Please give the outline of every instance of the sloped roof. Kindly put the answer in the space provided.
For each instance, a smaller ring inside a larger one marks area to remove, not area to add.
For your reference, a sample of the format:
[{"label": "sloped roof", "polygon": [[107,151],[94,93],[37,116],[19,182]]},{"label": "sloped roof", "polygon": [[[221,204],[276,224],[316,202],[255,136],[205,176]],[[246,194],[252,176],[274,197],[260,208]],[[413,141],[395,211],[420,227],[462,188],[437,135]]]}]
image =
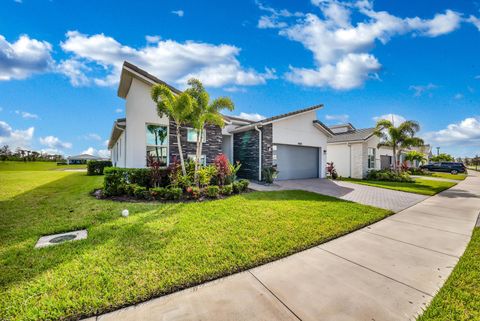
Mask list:
[{"label": "sloped roof", "polygon": [[176,94],[180,94],[181,92],[180,90],[170,85],[144,70],[133,64],[127,61],[124,61],[120,78],[120,81],[117,93],[118,96],[122,98],[126,98],[132,81],[132,78],[135,77],[145,82],[155,84],[161,84],[165,85]]},{"label": "sloped roof", "polygon": [[369,138],[370,138],[375,130],[375,128],[366,128],[362,129],[357,129],[355,130],[342,133],[337,133],[335,134],[326,141],[329,143],[336,143],[341,142],[358,141],[365,140]]},{"label": "sloped roof", "polygon": [[70,156],[66,158],[70,160],[72,159],[89,160],[96,160],[101,158],[88,154],[79,154],[81,155]]},{"label": "sloped roof", "polygon": [[114,123],[112,129],[110,138],[108,144],[108,149],[112,149],[114,145],[120,136],[123,131],[125,130],[126,126],[126,118],[118,118]]}]

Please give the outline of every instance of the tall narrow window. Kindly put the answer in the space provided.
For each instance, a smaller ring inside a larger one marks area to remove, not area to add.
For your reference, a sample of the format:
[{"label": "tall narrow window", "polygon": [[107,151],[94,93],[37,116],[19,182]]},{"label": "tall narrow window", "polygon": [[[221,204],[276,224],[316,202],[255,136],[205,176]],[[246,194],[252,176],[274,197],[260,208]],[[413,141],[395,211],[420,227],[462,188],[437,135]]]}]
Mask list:
[{"label": "tall narrow window", "polygon": [[160,125],[146,124],[146,152],[147,164],[149,158],[152,157],[160,162],[162,167],[168,165],[168,127]]},{"label": "tall narrow window", "polygon": [[375,167],[375,163],[376,149],[374,148],[368,148],[368,169],[374,169]]}]

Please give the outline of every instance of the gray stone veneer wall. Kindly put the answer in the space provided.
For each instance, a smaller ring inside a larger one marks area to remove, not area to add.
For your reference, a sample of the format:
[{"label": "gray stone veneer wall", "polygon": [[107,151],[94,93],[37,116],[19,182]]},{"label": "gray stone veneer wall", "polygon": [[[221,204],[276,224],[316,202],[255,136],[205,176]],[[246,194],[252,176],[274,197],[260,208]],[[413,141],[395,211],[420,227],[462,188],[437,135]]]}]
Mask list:
[{"label": "gray stone veneer wall", "polygon": [[[206,160],[207,164],[213,163],[216,156],[222,153],[222,132],[220,127],[211,125],[205,125],[206,133],[206,142],[203,143],[202,154],[206,156]],[[179,160],[179,156],[175,122],[171,120],[169,126],[169,159],[172,163],[175,157]],[[196,142],[187,142],[187,133],[188,125],[180,129],[182,149],[185,160],[189,154],[195,155],[196,151]]]},{"label": "gray stone veneer wall", "polygon": [[[251,130],[234,134],[234,161],[239,161],[242,165],[237,175],[240,177],[254,180],[258,180],[258,151],[259,147],[258,132],[254,129]],[[273,161],[272,140],[272,124],[269,124],[260,128],[262,132],[262,167],[271,166]]]}]

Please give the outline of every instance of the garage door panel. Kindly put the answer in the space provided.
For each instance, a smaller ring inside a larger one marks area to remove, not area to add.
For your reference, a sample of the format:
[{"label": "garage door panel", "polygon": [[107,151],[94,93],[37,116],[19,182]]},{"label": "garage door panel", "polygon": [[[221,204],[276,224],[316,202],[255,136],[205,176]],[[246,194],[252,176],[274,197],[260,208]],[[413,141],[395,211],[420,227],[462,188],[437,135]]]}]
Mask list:
[{"label": "garage door panel", "polygon": [[319,169],[319,149],[314,147],[282,145],[277,145],[277,149],[276,153],[277,157],[277,168],[279,172],[278,179],[295,179],[314,178],[318,177]]}]

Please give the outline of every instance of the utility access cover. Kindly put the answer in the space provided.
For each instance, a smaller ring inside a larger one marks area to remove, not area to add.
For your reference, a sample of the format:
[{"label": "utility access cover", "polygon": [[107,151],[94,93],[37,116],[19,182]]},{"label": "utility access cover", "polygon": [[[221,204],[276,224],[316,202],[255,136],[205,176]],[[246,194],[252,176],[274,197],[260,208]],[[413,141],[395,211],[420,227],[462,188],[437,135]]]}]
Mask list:
[{"label": "utility access cover", "polygon": [[83,229],[85,230],[81,230],[64,233],[58,234],[49,235],[41,237],[37,242],[35,246],[35,248],[39,248],[58,244],[70,241],[85,239],[87,238],[87,230]]}]

